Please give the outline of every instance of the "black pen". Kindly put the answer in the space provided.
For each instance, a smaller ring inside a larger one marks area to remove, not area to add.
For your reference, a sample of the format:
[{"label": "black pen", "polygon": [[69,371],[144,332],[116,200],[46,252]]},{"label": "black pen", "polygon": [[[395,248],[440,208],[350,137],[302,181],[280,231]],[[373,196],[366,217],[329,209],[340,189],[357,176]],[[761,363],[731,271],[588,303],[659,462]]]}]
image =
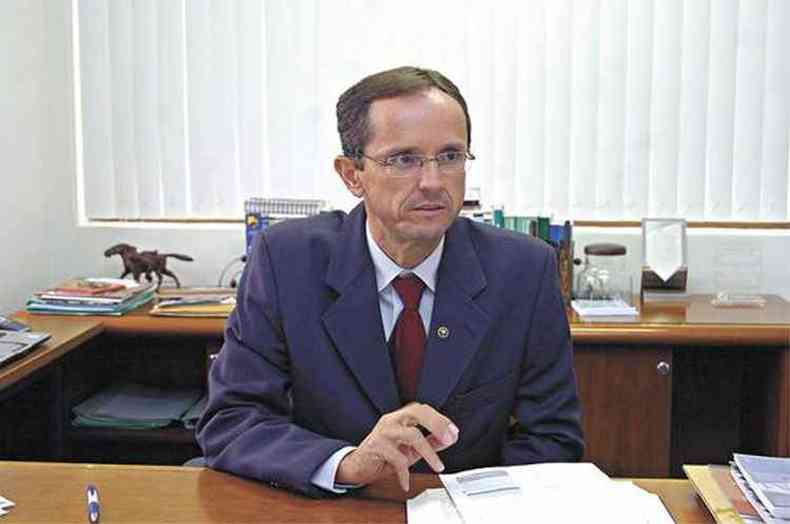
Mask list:
[{"label": "black pen", "polygon": [[89,485],[87,488],[87,505],[88,519],[91,524],[96,524],[99,522],[100,514],[100,508],[99,504],[98,491],[94,485]]}]

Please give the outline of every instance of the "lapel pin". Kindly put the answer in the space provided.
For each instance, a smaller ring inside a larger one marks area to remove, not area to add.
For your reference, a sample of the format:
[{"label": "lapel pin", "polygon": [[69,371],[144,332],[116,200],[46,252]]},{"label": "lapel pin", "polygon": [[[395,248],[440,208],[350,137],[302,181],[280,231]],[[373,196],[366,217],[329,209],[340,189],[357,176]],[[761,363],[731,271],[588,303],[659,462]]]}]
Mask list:
[{"label": "lapel pin", "polygon": [[442,339],[445,339],[449,337],[450,331],[446,326],[439,326],[437,329],[437,336]]}]

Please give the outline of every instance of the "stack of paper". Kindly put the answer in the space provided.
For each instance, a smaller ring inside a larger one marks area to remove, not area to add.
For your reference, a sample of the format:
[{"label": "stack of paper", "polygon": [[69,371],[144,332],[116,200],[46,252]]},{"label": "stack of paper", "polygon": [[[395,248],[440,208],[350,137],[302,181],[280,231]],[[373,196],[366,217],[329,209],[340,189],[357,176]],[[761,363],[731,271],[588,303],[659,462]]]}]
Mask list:
[{"label": "stack of paper", "polygon": [[27,310],[32,313],[42,314],[75,315],[106,315],[119,316],[152,300],[154,295],[154,285],[150,283],[139,283],[132,280],[108,278],[82,278],[67,280],[52,288],[34,293],[27,303]]},{"label": "stack of paper", "polygon": [[742,454],[735,453],[731,469],[732,475],[746,497],[752,504],[765,523],[785,523],[790,522],[790,459]]},{"label": "stack of paper", "polygon": [[572,307],[581,317],[612,316],[635,316],[639,314],[638,309],[621,299],[613,299],[609,300],[572,300]]},{"label": "stack of paper", "polygon": [[790,524],[790,459],[742,454],[734,454],[734,459],[729,466],[707,466],[683,465],[687,476],[717,522],[721,524]]},{"label": "stack of paper", "polygon": [[592,464],[582,463],[562,464],[555,463],[478,469],[455,474],[440,476],[446,490],[429,490],[406,503],[409,524],[444,522],[471,523],[494,523],[516,521],[564,523],[597,522],[632,524],[670,524],[674,522],[657,496],[647,492],[629,482],[613,481]]},{"label": "stack of paper", "polygon": [[231,288],[176,288],[172,289],[160,289],[157,295],[157,301],[149,314],[160,316],[201,317],[216,317],[223,318],[229,316],[236,304],[236,290]]},{"label": "stack of paper", "polygon": [[89,427],[108,427],[130,429],[147,429],[162,428],[182,419],[201,398],[202,390],[195,388],[165,388],[143,385],[131,382],[118,382],[104,389],[73,408],[74,417],[72,424],[76,426]]}]

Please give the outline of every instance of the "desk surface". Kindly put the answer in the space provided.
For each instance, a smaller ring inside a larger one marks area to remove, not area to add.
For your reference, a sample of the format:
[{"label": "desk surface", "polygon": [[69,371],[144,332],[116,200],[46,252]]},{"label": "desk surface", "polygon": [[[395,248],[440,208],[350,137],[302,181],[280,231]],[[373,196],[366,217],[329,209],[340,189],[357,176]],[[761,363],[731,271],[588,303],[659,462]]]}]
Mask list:
[{"label": "desk surface", "polygon": [[740,346],[759,345],[787,347],[790,340],[790,304],[779,296],[771,295],[766,296],[767,302],[764,308],[739,307],[729,308],[718,308],[711,305],[712,295],[695,295],[682,302],[657,302],[640,305],[639,316],[616,319],[598,319],[593,321],[582,319],[574,312],[570,312],[569,317],[574,342],[595,344],[632,343]]},{"label": "desk surface", "polygon": [[[8,462],[0,462],[0,494],[18,504],[1,520],[7,524],[51,522],[84,524],[86,517],[85,487],[94,483],[99,490],[103,523],[179,522],[190,523],[249,522],[300,522],[349,523],[360,522],[405,523],[405,497],[394,484],[383,484],[367,491],[363,497],[347,497],[331,500],[312,500],[261,484],[203,468]],[[636,480],[637,485],[660,496],[678,523],[697,524],[714,522],[687,480]],[[412,497],[426,488],[439,485],[438,477],[430,475],[415,475]]]},{"label": "desk surface", "polygon": [[[572,311],[568,312],[573,342],[584,344],[650,344],[745,346],[787,346],[790,342],[790,303],[775,295],[768,295],[765,308],[715,308],[710,303],[711,295],[693,295],[685,302],[649,303],[641,306],[640,316],[615,320],[586,321]],[[51,316],[70,322],[77,318],[101,323],[107,334],[171,336],[185,336],[222,337],[225,320],[214,318],[193,318],[155,317],[148,314],[150,304],[120,317],[99,316],[75,317]],[[24,321],[31,323],[38,329],[38,319],[48,317],[21,312],[16,315]]]},{"label": "desk surface", "polygon": [[23,379],[31,374],[64,355],[70,351],[100,334],[103,330],[102,323],[93,319],[75,318],[65,321],[60,317],[37,317],[31,322],[34,331],[43,331],[51,334],[51,338],[20,359],[0,367],[0,390]]}]

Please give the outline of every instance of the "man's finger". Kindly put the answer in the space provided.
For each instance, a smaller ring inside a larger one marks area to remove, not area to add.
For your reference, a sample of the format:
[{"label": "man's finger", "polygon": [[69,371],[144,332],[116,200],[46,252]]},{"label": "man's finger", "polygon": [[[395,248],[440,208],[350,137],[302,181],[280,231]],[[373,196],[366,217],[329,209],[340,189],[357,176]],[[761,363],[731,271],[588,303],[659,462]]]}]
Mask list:
[{"label": "man's finger", "polygon": [[398,478],[400,485],[404,491],[409,491],[409,463],[407,457],[394,445],[387,441],[380,441],[376,447],[376,454],[384,460],[395,472]]},{"label": "man's finger", "polygon": [[405,437],[407,440],[403,443],[408,445],[415,450],[420,457],[424,459],[433,470],[438,473],[444,471],[444,465],[434,449],[428,441],[422,434],[417,427],[407,428]]},{"label": "man's finger", "polygon": [[452,444],[449,445],[440,440],[433,435],[427,435],[426,439],[431,447],[437,452],[439,452],[451,447]]},{"label": "man's finger", "polygon": [[415,449],[408,445],[400,444],[399,447],[400,452],[406,457],[409,465],[410,466],[418,462],[422,458]]},{"label": "man's finger", "polygon": [[446,447],[453,445],[458,440],[459,430],[457,426],[447,417],[443,415],[429,405],[417,403],[412,403],[403,408],[402,412],[407,425],[420,425],[426,429],[440,442]]}]

